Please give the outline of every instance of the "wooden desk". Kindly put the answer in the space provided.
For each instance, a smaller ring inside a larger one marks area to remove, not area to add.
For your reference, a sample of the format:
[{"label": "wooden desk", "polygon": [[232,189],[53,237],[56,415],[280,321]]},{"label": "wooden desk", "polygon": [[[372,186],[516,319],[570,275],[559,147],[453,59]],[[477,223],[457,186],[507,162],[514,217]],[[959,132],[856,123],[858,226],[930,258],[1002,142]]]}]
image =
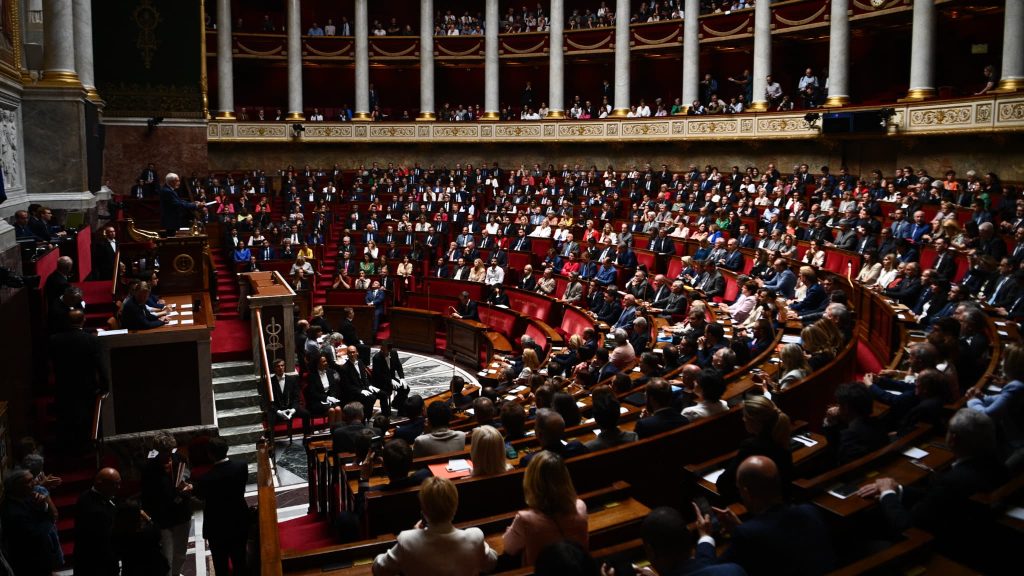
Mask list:
[{"label": "wooden desk", "polygon": [[411,308],[397,307],[391,309],[390,316],[391,327],[390,340],[397,346],[405,349],[431,353],[436,353],[436,341],[437,329],[442,317],[440,313],[435,311]]},{"label": "wooden desk", "polygon": [[[102,421],[105,436],[197,425],[213,425],[214,419],[210,341],[210,332],[213,327],[213,313],[208,293],[203,293],[163,297],[167,304],[182,312],[192,311],[192,324],[175,324],[149,330],[107,335],[100,333],[102,360],[110,376],[110,393],[103,405]],[[186,320],[190,317],[180,313],[175,319]]]},{"label": "wooden desk", "polygon": [[480,322],[449,317],[447,321],[447,329],[445,357],[470,368],[475,372],[480,364],[481,353],[485,352],[488,340],[487,335],[488,327]]}]

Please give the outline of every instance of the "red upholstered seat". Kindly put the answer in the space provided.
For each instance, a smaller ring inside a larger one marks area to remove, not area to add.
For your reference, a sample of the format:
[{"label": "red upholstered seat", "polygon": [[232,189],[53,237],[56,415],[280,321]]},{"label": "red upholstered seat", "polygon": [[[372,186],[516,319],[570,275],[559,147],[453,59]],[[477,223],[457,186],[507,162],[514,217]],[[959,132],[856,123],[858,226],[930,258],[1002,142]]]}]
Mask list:
[{"label": "red upholstered seat", "polygon": [[644,235],[634,235],[634,248],[638,250],[644,249],[648,248],[650,244],[650,240],[648,236]]},{"label": "red upholstered seat", "polygon": [[472,282],[438,278],[425,279],[423,290],[429,294],[437,296],[444,296],[457,297],[464,291],[468,292],[471,299],[479,301],[483,299],[485,285],[478,283]]},{"label": "red upholstered seat", "polygon": [[531,337],[534,341],[543,347],[546,351],[548,346],[547,343],[547,335],[532,322],[528,322],[524,331],[524,334]]},{"label": "red upholstered seat", "polygon": [[478,314],[482,323],[487,325],[491,329],[501,334],[511,341],[516,339],[518,335],[516,332],[516,322],[518,319],[518,315],[512,311],[499,308],[493,308],[481,305],[478,309]]},{"label": "red upholstered seat", "polygon": [[327,305],[366,305],[366,290],[342,289],[337,290],[328,290],[326,294]]},{"label": "red upholstered seat", "polygon": [[509,297],[511,308],[527,316],[537,318],[544,322],[548,322],[551,312],[552,301],[544,296],[529,293],[516,290],[511,290],[507,292]]},{"label": "red upholstered seat", "polygon": [[637,259],[638,265],[644,266],[651,274],[656,268],[656,257],[654,253],[648,250],[638,249],[634,251]]},{"label": "red upholstered seat", "polygon": [[730,274],[723,274],[725,282],[725,289],[723,297],[716,297],[715,302],[734,302],[736,299],[739,291],[739,287],[734,276]]},{"label": "red upholstered seat", "polygon": [[855,253],[832,249],[826,249],[826,256],[824,268],[825,269],[845,277],[849,271],[854,275],[860,270],[860,256]]},{"label": "red upholstered seat", "polygon": [[677,278],[683,267],[682,262],[680,258],[676,257],[669,260],[667,269],[666,276],[669,280],[673,280]]},{"label": "red upholstered seat", "polygon": [[594,327],[594,321],[583,312],[571,307],[566,307],[561,323],[557,330],[564,335],[562,336],[568,337],[574,334],[581,334],[585,328]]}]

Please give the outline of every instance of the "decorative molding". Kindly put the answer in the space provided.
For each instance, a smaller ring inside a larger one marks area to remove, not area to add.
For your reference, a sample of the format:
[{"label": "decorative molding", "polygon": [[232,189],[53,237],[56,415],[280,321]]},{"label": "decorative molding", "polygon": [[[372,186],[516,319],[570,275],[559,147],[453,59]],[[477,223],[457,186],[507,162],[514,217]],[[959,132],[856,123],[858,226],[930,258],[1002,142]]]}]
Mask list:
[{"label": "decorative molding", "polygon": [[[796,139],[814,140],[822,137],[819,127],[810,126],[804,118],[805,111],[786,113],[756,113],[737,115],[689,116],[643,119],[606,119],[602,121],[548,121],[493,123],[483,122],[414,124],[410,123],[305,123],[306,130],[299,139],[292,135],[288,123],[212,122],[207,129],[209,143],[242,141],[334,143],[393,143],[398,144],[455,142],[476,143],[499,142],[584,142],[607,143],[649,141]],[[970,134],[1006,132],[1024,132],[1024,94],[987,96],[938,104],[933,102],[903,103],[894,107],[896,113],[890,120],[889,135]],[[876,110],[880,107],[852,107],[843,111]],[[824,141],[840,140],[843,136],[827,136]]]}]

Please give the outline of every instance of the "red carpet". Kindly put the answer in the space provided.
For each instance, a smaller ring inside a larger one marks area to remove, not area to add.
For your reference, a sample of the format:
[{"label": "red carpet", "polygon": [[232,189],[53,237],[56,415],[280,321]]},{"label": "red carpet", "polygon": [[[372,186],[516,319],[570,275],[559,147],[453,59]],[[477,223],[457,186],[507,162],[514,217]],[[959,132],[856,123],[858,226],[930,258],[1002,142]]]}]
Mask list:
[{"label": "red carpet", "polygon": [[251,358],[251,328],[249,322],[236,318],[222,319],[218,317],[213,331],[211,335],[211,353],[213,362],[222,362],[236,360],[246,360]]},{"label": "red carpet", "polygon": [[308,514],[301,517],[279,523],[279,538],[281,551],[304,551],[337,544],[337,540],[331,532],[327,522],[322,519],[318,514]]}]

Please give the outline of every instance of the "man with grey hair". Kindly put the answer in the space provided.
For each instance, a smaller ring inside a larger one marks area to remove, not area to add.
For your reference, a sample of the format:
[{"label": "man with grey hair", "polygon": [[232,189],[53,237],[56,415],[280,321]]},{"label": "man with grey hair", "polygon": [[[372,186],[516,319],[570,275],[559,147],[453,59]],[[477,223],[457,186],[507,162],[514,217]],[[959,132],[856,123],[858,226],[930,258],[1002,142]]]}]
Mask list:
[{"label": "man with grey hair", "polygon": [[632,333],[629,339],[635,353],[642,353],[648,348],[651,339],[648,320],[641,316],[633,320],[632,327]]},{"label": "man with grey hair", "polygon": [[879,478],[861,488],[857,493],[861,497],[877,497],[893,535],[913,526],[926,530],[936,535],[944,550],[975,552],[991,542],[986,541],[988,531],[983,528],[988,518],[971,512],[978,509],[968,501],[973,494],[991,491],[1005,482],[1008,477],[1007,471],[997,456],[995,425],[987,415],[965,407],[956,412],[949,422],[946,443],[956,457],[950,469],[940,473],[934,473],[927,487],[901,486],[892,478]]},{"label": "man with grey hair", "polygon": [[995,233],[995,226],[990,222],[983,222],[978,226],[979,236],[977,248],[969,251],[970,254],[985,255],[990,256],[998,262],[1007,255],[1007,249],[1005,241]]},{"label": "man with grey hair", "polygon": [[183,200],[178,194],[180,179],[174,172],[166,174],[165,183],[161,188],[159,193],[161,216],[161,223],[165,237],[173,237],[179,228],[191,219],[188,215],[188,211],[199,208],[202,203]]},{"label": "man with grey hair", "polygon": [[635,360],[636,354],[629,340],[628,334],[625,329],[620,328],[613,330],[612,334],[615,346],[609,355],[609,360],[619,371]]}]

